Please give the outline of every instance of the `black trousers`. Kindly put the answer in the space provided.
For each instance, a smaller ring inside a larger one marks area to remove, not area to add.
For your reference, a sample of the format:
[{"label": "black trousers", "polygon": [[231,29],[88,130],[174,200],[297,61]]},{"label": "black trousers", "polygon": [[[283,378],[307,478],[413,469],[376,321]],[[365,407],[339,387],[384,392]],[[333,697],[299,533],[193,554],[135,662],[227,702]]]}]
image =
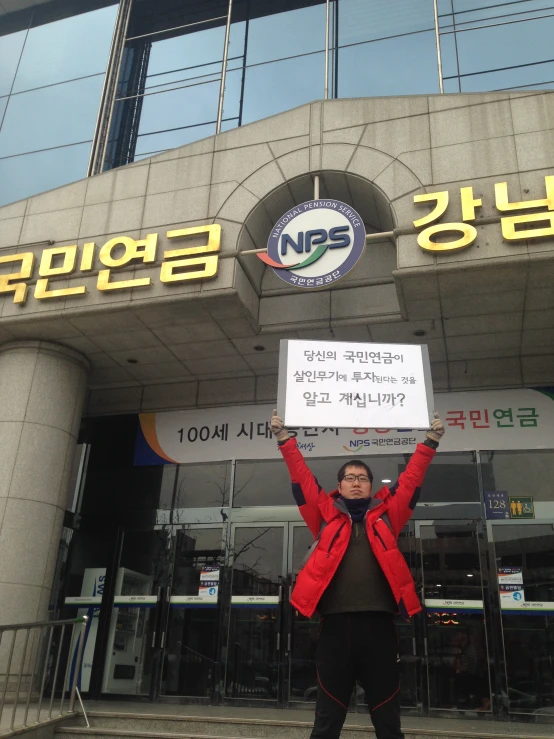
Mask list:
[{"label": "black trousers", "polygon": [[399,648],[393,615],[382,612],[364,612],[327,615],[322,618],[316,660],[318,680],[316,715],[311,739],[338,739],[345,721],[352,692],[357,680],[365,691],[377,739],[404,739],[400,722],[399,666]]}]

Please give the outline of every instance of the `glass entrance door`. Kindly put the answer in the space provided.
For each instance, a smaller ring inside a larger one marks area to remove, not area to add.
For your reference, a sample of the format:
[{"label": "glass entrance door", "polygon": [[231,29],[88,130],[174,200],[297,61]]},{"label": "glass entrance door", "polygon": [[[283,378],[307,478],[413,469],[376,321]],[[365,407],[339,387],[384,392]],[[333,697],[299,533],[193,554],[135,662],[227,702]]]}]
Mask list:
[{"label": "glass entrance door", "polygon": [[490,522],[488,526],[490,535],[494,543],[496,574],[498,578],[503,643],[507,681],[507,708],[513,714],[530,713],[548,715],[554,715],[554,523],[494,523]]},{"label": "glass entrance door", "polygon": [[225,554],[224,531],[222,526],[189,525],[175,527],[172,533],[171,552],[171,579],[165,594],[164,612],[159,640],[163,661],[160,679],[160,695],[209,698],[213,695],[219,675],[217,659],[222,578]]},{"label": "glass entrance door", "polygon": [[286,651],[285,656],[287,660],[285,698],[290,704],[307,703],[315,703],[317,691],[316,648],[320,620],[317,614],[308,619],[290,605],[290,596],[307,553],[314,541],[314,537],[306,525],[302,523],[291,523],[289,527],[287,598]]},{"label": "glass entrance door", "polygon": [[489,670],[489,644],[484,611],[481,523],[474,521],[446,521],[442,522],[416,522],[416,531],[419,547],[418,583],[424,608],[424,636],[428,710],[468,710],[489,712],[491,708],[491,692]]},{"label": "glass entrance door", "polygon": [[225,679],[225,697],[230,699],[267,700],[276,702],[281,699],[280,692],[282,673],[282,615],[284,594],[284,575],[286,571],[285,548],[285,525],[256,523],[232,526],[230,559],[231,573],[231,591]]},{"label": "glass entrance door", "polygon": [[101,692],[107,694],[139,695],[155,699],[161,694],[210,698],[214,687],[218,629],[219,579],[224,560],[223,526],[183,525],[159,525],[150,531],[132,530],[125,531],[116,576],[114,599],[110,622]]}]

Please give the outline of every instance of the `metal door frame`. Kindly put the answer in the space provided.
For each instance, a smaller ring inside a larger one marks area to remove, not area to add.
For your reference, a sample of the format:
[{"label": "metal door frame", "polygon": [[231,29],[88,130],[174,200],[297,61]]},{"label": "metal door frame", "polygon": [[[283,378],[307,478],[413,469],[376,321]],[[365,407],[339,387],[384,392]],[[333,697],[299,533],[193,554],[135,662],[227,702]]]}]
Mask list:
[{"label": "metal door frame", "polygon": [[[204,523],[189,522],[169,525],[171,537],[171,546],[167,551],[172,554],[171,571],[167,586],[159,595],[159,613],[158,628],[152,643],[152,648],[158,651],[158,674],[153,677],[153,689],[151,689],[150,698],[151,702],[163,701],[168,702],[181,702],[185,699],[194,699],[194,701],[211,704],[216,696],[218,681],[216,674],[210,695],[204,697],[180,695],[176,696],[162,694],[163,667],[169,654],[167,637],[170,629],[170,614],[172,606],[171,600],[174,596],[172,592],[175,569],[176,535],[178,531],[189,529],[199,529],[203,530],[212,529],[221,531],[221,548],[223,560],[220,575],[220,582],[216,610],[221,612],[222,598],[222,583],[227,557],[228,548],[226,544],[227,528],[225,523],[208,522]],[[218,655],[220,650],[219,633],[216,638],[215,663],[219,664]],[[219,632],[219,626],[216,622],[216,628]]]},{"label": "metal door frame", "polygon": [[[492,605],[492,610],[494,622],[497,626],[493,631],[496,641],[496,653],[497,689],[500,697],[503,692],[508,698],[509,692],[506,655],[504,641],[504,627],[502,617],[502,611],[497,573],[496,544],[494,533],[495,527],[514,526],[550,525],[553,529],[552,533],[554,537],[554,518],[536,518],[528,519],[486,520],[486,525],[489,560],[494,568],[490,578]],[[521,720],[521,716],[528,716],[533,714],[510,711],[509,698],[505,703],[498,699],[498,715],[504,720],[517,719]],[[549,719],[545,716],[546,721],[550,723]]]},{"label": "metal door frame", "polygon": [[466,712],[462,709],[431,708],[430,691],[429,660],[425,598],[425,572],[423,562],[422,540],[421,531],[423,527],[439,525],[443,527],[454,527],[466,524],[472,525],[476,535],[477,548],[481,578],[482,609],[485,629],[487,663],[489,688],[491,697],[491,711],[480,714],[485,718],[492,719],[499,713],[495,704],[497,677],[495,666],[496,652],[496,642],[494,635],[493,621],[491,615],[491,596],[489,584],[489,570],[487,560],[487,548],[486,531],[483,518],[462,518],[458,519],[428,519],[415,521],[416,553],[420,554],[420,567],[417,571],[417,577],[416,581],[423,610],[421,616],[420,644],[423,648],[422,663],[425,667],[421,672],[422,708],[423,715],[432,716],[442,715],[451,717]]},{"label": "metal door frame", "polygon": [[[224,631],[224,639],[221,654],[225,667],[221,675],[222,685],[221,697],[224,703],[231,705],[249,705],[260,706],[265,704],[269,707],[281,707],[283,703],[283,673],[285,662],[283,655],[284,643],[283,632],[286,621],[284,610],[286,602],[287,563],[289,542],[289,521],[266,521],[262,520],[241,522],[231,520],[230,524],[227,550],[226,565],[227,572],[225,606],[222,611],[222,631]],[[227,696],[228,674],[228,667],[229,663],[228,654],[231,636],[232,590],[234,567],[234,560],[232,550],[237,529],[281,528],[283,534],[280,583],[278,596],[279,600],[277,611],[277,662],[278,666],[277,691],[277,696],[276,700],[265,698],[235,698]]]}]

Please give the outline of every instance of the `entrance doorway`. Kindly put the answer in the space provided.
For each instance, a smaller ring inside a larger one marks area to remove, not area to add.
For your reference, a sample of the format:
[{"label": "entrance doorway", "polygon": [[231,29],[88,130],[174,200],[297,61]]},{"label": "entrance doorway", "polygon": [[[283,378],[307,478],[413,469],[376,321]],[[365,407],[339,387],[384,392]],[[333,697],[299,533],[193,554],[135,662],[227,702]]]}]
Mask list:
[{"label": "entrance doorway", "polygon": [[423,701],[429,711],[491,711],[491,683],[489,671],[490,638],[486,628],[484,582],[485,548],[481,521],[416,521],[416,536],[418,548],[418,582],[423,609],[422,627],[425,669],[422,675]]},{"label": "entrance doorway", "polygon": [[530,521],[515,524],[511,522],[488,522],[488,528],[499,587],[501,631],[501,653],[505,666],[505,682],[501,690],[504,707],[512,714],[535,714],[539,716],[554,716],[554,522],[540,522]]},{"label": "entrance doorway", "polygon": [[[251,520],[240,522],[174,524],[124,532],[115,569],[92,567],[85,569],[80,593],[66,599],[67,606],[100,612],[105,622],[97,640],[94,617],[86,653],[99,671],[102,694],[235,705],[245,702],[286,707],[314,706],[317,690],[315,655],[320,618],[306,619],[290,605],[291,592],[313,538],[303,521]],[[409,622],[396,617],[401,657],[401,702],[403,709],[422,716],[442,712],[489,715],[528,713],[554,714],[554,530],[551,523],[483,522],[477,519],[443,520],[411,520],[399,537],[399,546],[415,580],[424,611]],[[362,690],[358,690],[349,708],[367,711]],[[111,580],[113,587],[103,593],[104,584]]]},{"label": "entrance doorway", "polygon": [[165,525],[150,531],[124,531],[117,572],[102,681],[102,693],[149,697],[154,700],[161,696],[193,697],[208,700],[213,696],[217,676],[216,672],[219,629],[219,599],[220,577],[224,567],[225,547],[223,526],[195,525]]}]

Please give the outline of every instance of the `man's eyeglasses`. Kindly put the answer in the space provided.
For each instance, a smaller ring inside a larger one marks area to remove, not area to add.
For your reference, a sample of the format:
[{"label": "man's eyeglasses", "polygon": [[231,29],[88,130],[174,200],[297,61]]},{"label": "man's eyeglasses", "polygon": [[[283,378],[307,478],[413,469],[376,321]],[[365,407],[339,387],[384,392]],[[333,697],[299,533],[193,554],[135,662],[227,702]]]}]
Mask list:
[{"label": "man's eyeglasses", "polygon": [[366,483],[370,482],[370,478],[366,475],[363,474],[359,475],[350,474],[346,474],[343,478],[343,480],[349,482],[353,482],[357,480],[361,483]]}]

